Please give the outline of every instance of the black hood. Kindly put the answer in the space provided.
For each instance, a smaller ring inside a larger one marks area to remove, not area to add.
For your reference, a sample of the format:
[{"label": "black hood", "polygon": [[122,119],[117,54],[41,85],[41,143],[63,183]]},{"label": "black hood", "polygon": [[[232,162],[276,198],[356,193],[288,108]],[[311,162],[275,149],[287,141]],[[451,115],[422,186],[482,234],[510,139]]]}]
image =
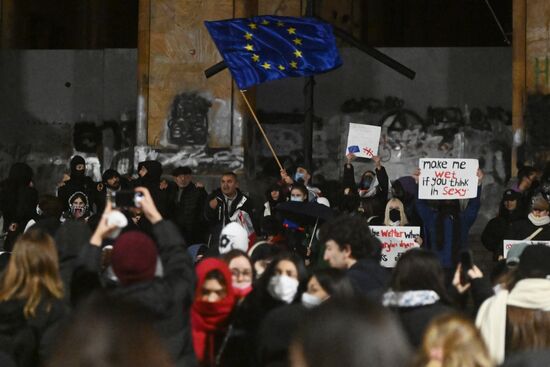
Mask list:
[{"label": "black hood", "polygon": [[13,182],[13,184],[19,187],[22,186],[28,186],[32,180],[33,176],[33,171],[31,167],[25,163],[19,162],[13,164],[10,168],[8,179]]},{"label": "black hood", "polygon": [[77,155],[73,157],[70,162],[70,169],[71,177],[73,177],[73,175],[82,175],[82,177],[85,173],[85,169],[84,171],[77,171],[76,168],[77,165],[81,164],[85,165],[85,159],[81,156]]},{"label": "black hood", "polygon": [[160,162],[153,160],[149,160],[151,161],[145,161],[140,163],[140,166],[144,166],[147,170],[147,174],[144,176],[142,178],[144,182],[160,182],[161,177],[162,173],[162,166]]}]

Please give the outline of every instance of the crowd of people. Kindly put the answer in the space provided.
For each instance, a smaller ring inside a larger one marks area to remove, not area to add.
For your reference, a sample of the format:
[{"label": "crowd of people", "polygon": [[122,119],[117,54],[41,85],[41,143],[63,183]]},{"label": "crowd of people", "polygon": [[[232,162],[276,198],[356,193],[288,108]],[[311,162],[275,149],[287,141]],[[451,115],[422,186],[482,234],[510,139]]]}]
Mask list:
[{"label": "crowd of people", "polygon": [[[221,174],[219,187],[208,193],[204,185],[194,180],[190,167],[177,167],[167,176],[158,161],[140,162],[136,177],[125,177],[108,168],[99,183],[86,176],[86,161],[78,155],[70,159],[70,171],[59,185],[56,195],[38,193],[33,184],[33,171],[26,163],[15,163],[0,187],[0,207],[3,223],[3,250],[0,256],[0,366],[202,366],[254,366],[331,367],[340,366],[437,367],[547,366],[550,361],[550,247],[532,241],[550,241],[550,172],[524,166],[504,194],[496,217],[488,221],[480,240],[493,257],[492,272],[484,275],[472,258],[467,238],[480,210],[483,173],[479,170],[477,196],[462,203],[458,200],[425,200],[418,197],[419,170],[407,177],[391,178],[377,156],[372,158],[373,168],[355,176],[353,155],[347,155],[341,183],[335,187],[314,186],[311,167],[299,166],[281,172],[265,192],[265,202],[255,203],[239,187],[239,178],[233,171]],[[421,227],[416,246],[400,255],[394,268],[383,267],[381,241],[370,231],[372,225]],[[517,240],[506,254],[504,240]]]}]

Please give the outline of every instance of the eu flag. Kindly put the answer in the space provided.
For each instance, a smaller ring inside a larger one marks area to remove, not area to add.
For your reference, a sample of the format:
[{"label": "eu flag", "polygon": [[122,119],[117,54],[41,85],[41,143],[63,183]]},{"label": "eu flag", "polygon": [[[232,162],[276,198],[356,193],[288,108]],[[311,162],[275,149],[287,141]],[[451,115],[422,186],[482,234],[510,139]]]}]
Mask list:
[{"label": "eu flag", "polygon": [[260,16],[256,17],[204,22],[207,28],[239,88],[243,90],[249,87],[266,81],[289,77],[308,76],[328,71],[338,67],[342,64],[336,45],[334,36],[330,25],[315,18],[305,18],[274,16]]}]

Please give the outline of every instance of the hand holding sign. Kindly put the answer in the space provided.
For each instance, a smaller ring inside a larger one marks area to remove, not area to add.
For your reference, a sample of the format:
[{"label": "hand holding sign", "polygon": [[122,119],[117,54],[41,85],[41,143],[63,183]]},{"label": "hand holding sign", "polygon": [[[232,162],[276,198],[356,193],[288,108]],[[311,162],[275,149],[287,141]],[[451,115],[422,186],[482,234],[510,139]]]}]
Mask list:
[{"label": "hand holding sign", "polygon": [[374,126],[361,124],[349,123],[349,129],[346,153],[350,153],[362,158],[368,158],[370,159],[378,154],[378,149],[380,137],[381,129],[379,126]]}]

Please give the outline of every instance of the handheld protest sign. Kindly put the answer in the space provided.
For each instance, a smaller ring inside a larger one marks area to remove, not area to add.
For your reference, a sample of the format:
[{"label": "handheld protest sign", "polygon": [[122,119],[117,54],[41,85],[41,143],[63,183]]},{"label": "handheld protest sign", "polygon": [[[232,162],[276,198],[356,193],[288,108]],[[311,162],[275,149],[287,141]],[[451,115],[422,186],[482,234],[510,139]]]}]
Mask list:
[{"label": "handheld protest sign", "polygon": [[415,240],[415,238],[420,235],[420,227],[416,226],[370,226],[371,231],[374,236],[376,236],[381,243],[382,249],[382,257],[380,263],[383,267],[394,268],[400,256],[409,249],[421,246]]},{"label": "handheld protest sign", "polygon": [[448,199],[464,199],[475,198],[477,194],[478,179],[477,175],[478,167],[478,159],[450,159],[428,158],[423,158],[419,160],[420,177],[419,178],[419,191],[418,195],[419,199],[445,200]]},{"label": "handheld protest sign", "polygon": [[534,245],[543,244],[547,246],[550,246],[550,241],[525,240],[503,240],[503,254],[504,258],[508,258],[508,253],[512,247],[519,244],[523,244]]},{"label": "handheld protest sign", "polygon": [[374,156],[378,155],[378,150],[381,131],[381,127],[362,124],[349,123],[349,128],[346,152],[346,154],[351,153],[358,157],[371,159]]}]

